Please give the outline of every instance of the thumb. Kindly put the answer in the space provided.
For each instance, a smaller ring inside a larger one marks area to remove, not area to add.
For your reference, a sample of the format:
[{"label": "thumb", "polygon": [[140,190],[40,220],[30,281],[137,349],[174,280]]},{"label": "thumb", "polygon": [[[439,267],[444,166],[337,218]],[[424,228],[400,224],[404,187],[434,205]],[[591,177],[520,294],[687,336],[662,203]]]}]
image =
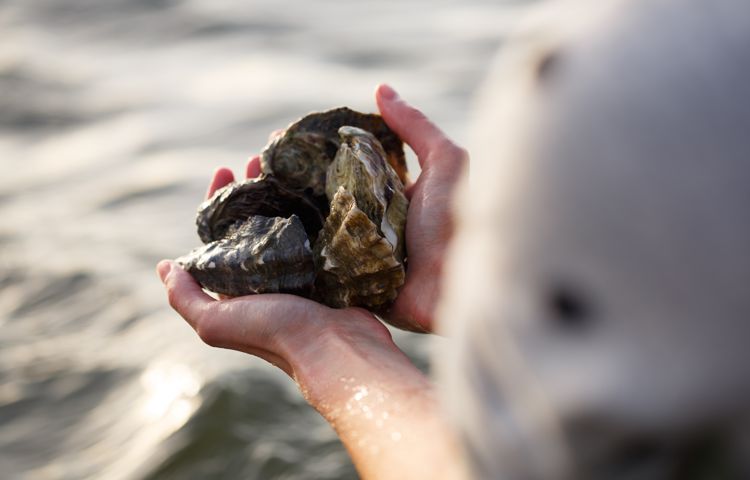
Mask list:
[{"label": "thumb", "polygon": [[206,294],[189,273],[182,269],[179,265],[172,261],[164,260],[157,265],[157,272],[167,291],[168,300],[171,307],[176,311],[200,334],[200,324],[204,323],[208,313],[215,301],[212,297]]},{"label": "thumb", "polygon": [[431,121],[420,111],[406,102],[389,86],[381,83],[376,89],[375,96],[378,107],[383,118],[390,128],[397,134],[413,149],[417,156],[421,167],[424,168],[424,164],[429,161],[430,156],[447,145],[452,145],[447,136]]},{"label": "thumb", "polygon": [[241,312],[234,312],[238,315],[227,314],[228,310],[218,307],[222,302],[217,301],[205,293],[192,276],[173,261],[163,260],[157,266],[157,272],[166,288],[170,306],[182,316],[198,334],[201,339],[210,346],[226,348],[242,351],[259,357],[280,368],[292,377],[293,372],[289,363],[283,356],[265,348],[271,342],[261,342],[265,345],[259,346],[252,340],[253,334],[248,332],[241,324],[244,317]]}]

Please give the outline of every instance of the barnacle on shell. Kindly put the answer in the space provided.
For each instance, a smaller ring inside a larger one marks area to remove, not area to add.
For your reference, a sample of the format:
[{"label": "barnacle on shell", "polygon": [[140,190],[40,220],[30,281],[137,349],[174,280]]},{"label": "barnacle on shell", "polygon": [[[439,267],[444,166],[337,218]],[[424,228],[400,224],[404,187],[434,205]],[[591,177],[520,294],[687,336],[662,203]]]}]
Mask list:
[{"label": "barnacle on shell", "polygon": [[294,123],[264,149],[261,163],[263,174],[257,179],[233,183],[218,191],[199,207],[197,222],[199,236],[206,244],[177,260],[208,290],[232,296],[254,293],[283,292],[307,296],[333,307],[362,306],[375,310],[386,308],[396,297],[405,277],[405,225],[408,202],[403,192],[407,176],[402,143],[379,116],[359,113],[343,107],[325,112],[311,114]]}]

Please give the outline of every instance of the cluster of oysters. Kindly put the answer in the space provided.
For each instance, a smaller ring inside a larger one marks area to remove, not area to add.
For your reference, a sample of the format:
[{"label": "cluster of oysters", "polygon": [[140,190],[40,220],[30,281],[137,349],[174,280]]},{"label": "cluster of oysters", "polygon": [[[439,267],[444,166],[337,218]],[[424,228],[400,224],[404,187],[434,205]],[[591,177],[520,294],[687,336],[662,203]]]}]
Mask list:
[{"label": "cluster of oysters", "polygon": [[261,155],[261,175],[257,178],[229,184],[199,206],[197,221],[198,233],[204,244],[176,260],[207,290],[230,296],[264,293],[290,293],[307,297],[333,307],[361,306],[374,310],[386,308],[395,298],[405,276],[404,232],[408,202],[404,194],[407,172],[402,142],[378,115],[360,113],[343,107],[328,111],[307,115],[290,126],[266,146]]}]

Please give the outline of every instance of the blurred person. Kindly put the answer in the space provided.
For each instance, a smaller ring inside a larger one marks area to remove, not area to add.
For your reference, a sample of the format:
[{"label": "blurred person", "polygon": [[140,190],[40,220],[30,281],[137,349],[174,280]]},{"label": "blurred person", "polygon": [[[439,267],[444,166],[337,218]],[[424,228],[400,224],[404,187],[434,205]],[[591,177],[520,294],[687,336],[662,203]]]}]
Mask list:
[{"label": "blurred person", "polygon": [[[642,479],[749,478],[750,355],[750,214],[750,6],[742,0],[625,0],[550,4],[505,47],[479,98],[473,130],[471,177],[459,185],[460,172],[467,171],[468,154],[387,86],[379,86],[375,98],[383,118],[416,152],[423,172],[408,190],[411,202],[407,220],[408,275],[388,320],[406,329],[447,334],[449,344],[435,355],[437,390],[393,343],[389,331],[371,313],[357,308],[334,310],[303,298],[286,295],[262,295],[214,301],[176,264],[164,261],[157,266],[172,305],[208,344],[243,351],[268,360],[294,378],[306,399],[334,426],[363,478]],[[234,179],[229,169],[217,170],[208,194]],[[259,174],[258,159],[248,162],[248,177]]]}]

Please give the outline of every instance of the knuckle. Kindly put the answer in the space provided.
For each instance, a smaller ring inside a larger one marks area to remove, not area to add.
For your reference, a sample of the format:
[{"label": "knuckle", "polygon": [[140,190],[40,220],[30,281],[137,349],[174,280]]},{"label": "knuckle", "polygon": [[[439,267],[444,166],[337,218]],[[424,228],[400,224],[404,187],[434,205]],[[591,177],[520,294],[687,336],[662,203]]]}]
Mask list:
[{"label": "knuckle", "polygon": [[206,344],[213,347],[217,347],[221,345],[220,331],[217,327],[217,323],[207,316],[201,315],[199,319],[196,322],[195,330],[201,340]]},{"label": "knuckle", "polygon": [[455,145],[455,157],[461,165],[468,163],[469,159],[469,153],[467,149],[463,147]]},{"label": "knuckle", "polygon": [[453,156],[457,153],[456,152],[457,146],[447,137],[445,135],[441,135],[436,142],[436,146],[437,150],[444,154],[447,154]]},{"label": "knuckle", "polygon": [[430,147],[430,151],[431,155],[435,156],[444,157],[451,157],[455,155],[456,150],[456,146],[450,139],[443,135],[437,135],[431,143]]},{"label": "knuckle", "polygon": [[445,166],[459,167],[467,163],[470,155],[466,149],[456,144],[446,136],[442,136],[434,142],[430,153],[436,158],[439,159],[441,164],[449,164]]},{"label": "knuckle", "polygon": [[414,122],[425,122],[429,121],[425,114],[420,110],[412,106],[408,106],[408,110],[407,111],[410,118]]},{"label": "knuckle", "polygon": [[179,311],[180,307],[180,298],[179,294],[177,290],[170,285],[167,290],[167,297],[169,305],[175,310]]}]

